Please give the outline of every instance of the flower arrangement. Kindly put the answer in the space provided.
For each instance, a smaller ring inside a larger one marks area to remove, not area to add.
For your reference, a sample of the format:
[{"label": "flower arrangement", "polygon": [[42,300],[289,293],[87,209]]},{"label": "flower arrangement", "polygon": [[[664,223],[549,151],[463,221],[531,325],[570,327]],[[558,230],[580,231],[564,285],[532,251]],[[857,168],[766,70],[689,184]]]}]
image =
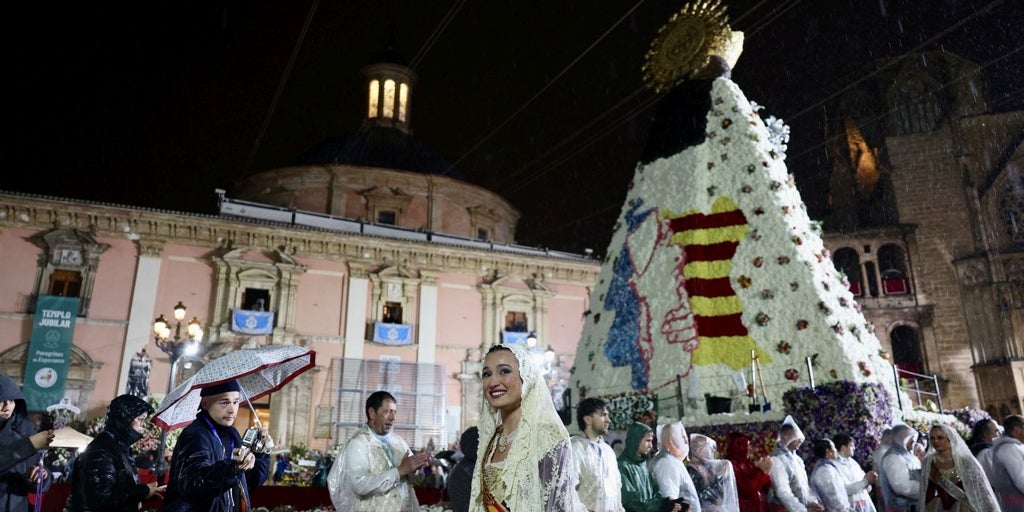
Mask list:
[{"label": "flower arrangement", "polygon": [[317,507],[301,511],[290,505],[281,505],[273,508],[262,507],[255,507],[252,512],[334,512],[334,507]]},{"label": "flower arrangement", "polygon": [[632,392],[600,397],[609,402],[611,425],[611,430],[626,430],[631,423],[638,421],[653,427],[657,419],[658,399],[657,394],[646,392]]},{"label": "flower arrangement", "polygon": [[913,409],[902,411],[902,421],[916,430],[923,435],[927,435],[929,429],[936,424],[944,424],[949,426],[959,433],[962,438],[967,439],[970,434],[970,427],[961,421],[953,414],[940,413],[922,409]]},{"label": "flower arrangement", "polygon": [[92,419],[88,422],[87,427],[86,434],[92,437],[96,437],[104,431],[105,427],[106,416],[99,416]]},{"label": "flower arrangement", "polygon": [[[888,390],[880,383],[856,383],[851,381],[842,380],[829,382],[812,388],[793,388],[783,395],[783,405],[801,428],[808,440],[828,438],[840,433],[845,433],[855,439],[858,447],[853,457],[863,465],[868,462],[883,430],[893,423],[892,399]],[[805,457],[810,455],[810,443],[804,443],[801,448]]]},{"label": "flower arrangement", "polygon": [[723,455],[726,445],[726,436],[732,432],[740,432],[750,437],[749,448],[748,452],[752,459],[757,459],[771,453],[776,443],[776,435],[780,423],[773,421],[768,422],[756,422],[737,424],[704,425],[699,428],[699,432],[715,440],[720,451],[719,456]]}]

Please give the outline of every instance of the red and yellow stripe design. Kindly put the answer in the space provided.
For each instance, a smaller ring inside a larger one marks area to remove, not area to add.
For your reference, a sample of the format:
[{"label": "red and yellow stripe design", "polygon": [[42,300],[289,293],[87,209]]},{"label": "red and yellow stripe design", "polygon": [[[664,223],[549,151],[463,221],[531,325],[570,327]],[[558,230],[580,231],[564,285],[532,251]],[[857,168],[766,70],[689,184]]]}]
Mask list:
[{"label": "red and yellow stripe design", "polygon": [[709,215],[695,210],[668,220],[671,233],[669,243],[681,245],[685,254],[682,264],[682,282],[693,313],[699,344],[693,355],[692,364],[697,365],[724,364],[738,370],[750,365],[750,351],[754,348],[766,363],[771,358],[757,346],[742,321],[743,305],[736,295],[729,278],[733,258],[740,241],[747,235],[748,225],[744,214],[730,198],[722,196],[716,200]]}]

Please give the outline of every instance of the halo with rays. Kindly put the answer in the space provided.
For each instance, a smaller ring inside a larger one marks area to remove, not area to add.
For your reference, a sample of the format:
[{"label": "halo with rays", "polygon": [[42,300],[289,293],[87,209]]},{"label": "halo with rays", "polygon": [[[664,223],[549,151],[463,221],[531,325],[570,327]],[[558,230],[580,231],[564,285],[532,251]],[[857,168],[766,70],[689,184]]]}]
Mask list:
[{"label": "halo with rays", "polygon": [[724,51],[729,40],[731,31],[725,8],[719,0],[699,0],[687,4],[661,27],[645,56],[645,62],[642,68],[644,85],[658,92],[662,92],[689,78],[708,64],[710,56]]}]

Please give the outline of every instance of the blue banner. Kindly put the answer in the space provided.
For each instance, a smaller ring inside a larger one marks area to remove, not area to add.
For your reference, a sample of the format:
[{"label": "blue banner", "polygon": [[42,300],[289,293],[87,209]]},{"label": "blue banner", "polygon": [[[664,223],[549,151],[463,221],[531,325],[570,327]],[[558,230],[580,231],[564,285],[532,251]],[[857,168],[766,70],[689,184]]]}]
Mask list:
[{"label": "blue banner", "polygon": [[387,345],[408,345],[412,343],[411,330],[411,326],[405,324],[383,323],[374,323],[374,332],[373,341],[379,343]]},{"label": "blue banner", "polygon": [[247,310],[232,310],[232,323],[231,330],[238,333],[252,335],[267,335],[272,334],[274,323],[274,312]]},{"label": "blue banner", "polygon": [[76,297],[40,295],[38,299],[28,351],[26,355],[26,366],[23,381],[23,392],[29,411],[45,411],[48,406],[59,403],[64,396],[68,368],[71,356],[72,339],[80,300]]},{"label": "blue banner", "polygon": [[511,331],[502,331],[502,340],[504,344],[516,344],[527,345],[527,339],[529,336],[528,332]]}]

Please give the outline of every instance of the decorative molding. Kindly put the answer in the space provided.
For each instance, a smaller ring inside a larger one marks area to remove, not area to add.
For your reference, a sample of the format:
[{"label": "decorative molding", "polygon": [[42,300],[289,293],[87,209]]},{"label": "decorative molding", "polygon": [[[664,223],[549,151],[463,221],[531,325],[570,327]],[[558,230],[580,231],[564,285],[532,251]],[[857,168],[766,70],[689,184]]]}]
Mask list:
[{"label": "decorative molding", "polygon": [[224,247],[245,247],[263,251],[272,251],[281,247],[294,248],[294,257],[347,263],[352,266],[354,261],[364,261],[372,265],[373,261],[416,262],[417,268],[456,273],[478,274],[482,268],[492,269],[500,275],[544,275],[549,282],[589,284],[596,282],[601,262],[586,259],[574,260],[561,258],[527,257],[513,253],[465,248],[454,249],[443,245],[334,232],[299,226],[285,226],[253,220],[237,219],[48,198],[28,197],[0,192],[0,228],[9,227],[42,231],[51,229],[60,212],[69,212],[72,227],[92,230],[96,237],[142,240],[163,240],[167,243],[211,248]]},{"label": "decorative molding", "polygon": [[141,239],[134,240],[139,252],[139,256],[156,257],[160,257],[166,244],[166,240],[149,238],[145,239]]}]

